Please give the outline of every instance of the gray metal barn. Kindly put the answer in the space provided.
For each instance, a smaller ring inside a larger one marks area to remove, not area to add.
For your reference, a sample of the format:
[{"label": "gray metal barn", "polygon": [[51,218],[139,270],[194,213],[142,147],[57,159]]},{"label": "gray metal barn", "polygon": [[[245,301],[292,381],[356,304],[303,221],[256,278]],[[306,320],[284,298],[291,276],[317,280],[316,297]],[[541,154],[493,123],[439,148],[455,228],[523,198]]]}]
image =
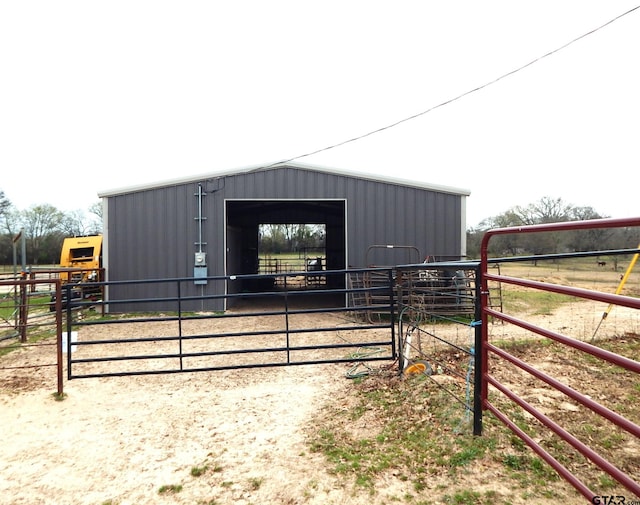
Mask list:
[{"label": "gray metal barn", "polygon": [[[104,220],[103,263],[108,281],[194,277],[188,288],[188,296],[214,295],[241,289],[232,283],[207,282],[210,277],[258,273],[258,230],[260,224],[322,224],[325,230],[326,255],[323,267],[327,270],[422,262],[427,256],[437,259],[459,259],[465,256],[466,201],[469,191],[392,178],[361,174],[289,162],[276,165],[253,167],[101,192]],[[159,285],[142,284],[124,289],[109,288],[109,300],[162,295]],[[212,298],[208,306],[197,306],[198,310],[223,310],[225,300]],[[384,245],[406,246],[391,249]]]}]

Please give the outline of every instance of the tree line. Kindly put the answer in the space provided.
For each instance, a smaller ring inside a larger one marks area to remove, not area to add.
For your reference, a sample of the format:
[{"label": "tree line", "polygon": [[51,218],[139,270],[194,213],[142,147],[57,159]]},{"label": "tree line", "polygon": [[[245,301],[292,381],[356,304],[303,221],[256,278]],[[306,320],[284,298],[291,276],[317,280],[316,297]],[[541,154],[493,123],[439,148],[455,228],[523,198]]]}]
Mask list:
[{"label": "tree line", "polygon": [[[530,234],[519,234],[497,235],[489,242],[489,254],[493,257],[502,257],[518,255],[538,255],[571,252],[636,248],[640,242],[640,228],[613,228],[607,229],[579,230],[568,232],[550,232]],[[484,220],[477,227],[467,230],[467,257],[479,259],[481,243],[484,233],[490,229],[551,223],[597,219],[608,217],[601,215],[589,206],[575,206],[565,202],[561,198],[543,197],[539,201],[523,206],[516,206],[498,215]]]},{"label": "tree line", "polygon": [[[26,240],[27,265],[58,264],[63,239],[67,237],[102,233],[102,205],[98,201],[85,211],[62,212],[50,204],[34,205],[24,210],[17,210],[0,189],[0,264],[7,265],[13,262],[14,239],[22,231]],[[640,228],[616,228],[608,229],[580,230],[571,232],[501,235],[494,237],[489,244],[489,254],[494,257],[529,254],[536,255],[581,251],[635,248],[640,244]],[[560,198],[544,197],[538,201],[524,206],[513,207],[498,215],[486,219],[477,226],[467,230],[467,258],[479,258],[482,238],[487,229],[604,218],[590,206],[580,207],[565,202]],[[325,247],[325,226],[310,224],[263,224],[259,231],[261,253],[276,253]]]},{"label": "tree line", "polygon": [[20,263],[21,246],[19,241],[13,244],[17,237],[23,234],[25,239],[26,251],[26,264],[31,265],[59,264],[60,254],[63,241],[65,237],[88,235],[102,233],[102,207],[100,202],[96,202],[86,211],[78,210],[64,212],[49,204],[34,205],[24,210],[17,210],[0,189],[0,220],[1,224],[0,235],[0,264],[8,265],[13,263],[14,247],[17,247],[18,261]]},{"label": "tree line", "polygon": [[312,224],[264,224],[259,226],[259,254],[276,254],[288,252],[315,251],[325,248],[325,232],[324,225]]}]

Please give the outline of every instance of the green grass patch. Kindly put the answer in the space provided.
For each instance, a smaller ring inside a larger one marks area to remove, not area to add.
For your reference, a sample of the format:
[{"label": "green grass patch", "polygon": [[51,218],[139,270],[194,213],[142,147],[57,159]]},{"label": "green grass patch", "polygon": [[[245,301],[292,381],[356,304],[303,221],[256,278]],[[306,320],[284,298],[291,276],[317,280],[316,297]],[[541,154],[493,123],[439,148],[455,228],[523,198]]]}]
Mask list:
[{"label": "green grass patch", "polygon": [[158,493],[161,494],[170,494],[182,492],[183,486],[179,484],[171,484],[169,485],[164,485],[159,488]]},{"label": "green grass patch", "polygon": [[67,395],[64,393],[61,394],[57,392],[53,392],[55,393],[52,393],[52,397],[53,397],[55,401],[63,401],[66,399]]},{"label": "green grass patch", "polygon": [[466,490],[455,493],[452,497],[448,495],[444,497],[444,503],[454,505],[468,505],[481,504],[486,502],[482,498],[482,494],[475,491]]},{"label": "green grass patch", "polygon": [[249,479],[248,483],[249,485],[249,489],[253,491],[257,491],[262,485],[265,479],[261,478],[254,477]]},{"label": "green grass patch", "polygon": [[[48,329],[41,328],[36,331],[32,330],[28,331],[27,336],[27,344],[33,344],[44,341],[48,339],[55,338],[56,334],[53,329]],[[21,348],[22,348],[22,344],[19,340],[19,336],[15,336],[15,340],[8,340],[0,344],[0,357],[1,357]]]},{"label": "green grass patch", "polygon": [[21,346],[19,342],[14,342],[7,345],[0,346],[0,357],[1,357],[10,353],[20,348]]},{"label": "green grass patch", "polygon": [[[12,296],[6,295],[0,298],[0,318],[12,322],[18,313],[20,302],[20,297],[16,301]],[[50,296],[41,294],[31,294],[27,297],[27,301],[29,308],[29,314],[49,312],[50,300]]]},{"label": "green grass patch", "polygon": [[[330,423],[317,431],[310,443],[311,451],[323,453],[331,464],[332,473],[353,477],[356,487],[372,489],[377,476],[390,469],[405,475],[417,492],[425,489],[428,474],[443,473],[455,476],[478,460],[484,457],[494,444],[492,437],[477,437],[458,434],[450,436],[466,422],[464,408],[452,405],[451,397],[438,388],[425,390],[424,379],[417,377],[404,381],[390,376],[387,381],[370,377],[356,385],[356,403],[348,413],[332,412],[328,417]],[[358,422],[359,418],[373,413],[384,421],[367,435],[354,436],[349,429],[350,424]],[[425,407],[427,402],[431,405],[437,405],[439,418],[429,414]]]},{"label": "green grass patch", "polygon": [[524,291],[508,290],[504,289],[502,294],[503,300],[503,306],[506,312],[510,313],[519,312],[527,312],[534,315],[550,315],[562,305],[566,303],[574,302],[575,298],[560,294],[543,291]]},{"label": "green grass patch", "polygon": [[[319,411],[308,439],[311,452],[324,454],[329,466],[329,472],[351,481],[355,488],[375,493],[376,483],[391,477],[407,484],[405,502],[412,503],[508,504],[516,494],[534,502],[551,497],[561,499],[573,496],[570,486],[520,438],[489,413],[485,413],[483,436],[473,436],[469,418],[463,406],[429,379],[419,375],[402,378],[393,373],[381,373],[353,381],[347,399],[335,403],[350,405],[347,409],[330,405]],[[640,405],[630,400],[639,396],[640,388],[636,374],[620,372],[620,368],[601,363],[597,371],[587,357],[557,342],[507,341],[499,347],[508,347],[509,352],[529,362],[545,359],[557,364],[564,377],[573,377],[579,390],[594,398],[601,398],[605,406],[621,413],[635,423],[640,417]],[[607,420],[585,409],[565,409],[568,399],[549,396],[544,399],[544,408],[554,410],[550,414],[563,428],[628,473],[633,474],[639,461],[636,455],[623,449],[634,438],[620,429],[613,429]],[[580,454],[499,392],[491,390],[489,400],[533,439],[540,440],[545,449],[593,489],[618,490],[611,481],[589,468]],[[635,356],[640,342],[640,336],[627,336],[600,343],[603,347],[622,355]],[[491,479],[502,484],[503,494],[476,489],[473,484],[482,483],[475,474],[483,468],[491,468]],[[520,393],[526,395],[536,386],[526,383]],[[444,483],[442,489],[435,483]]]},{"label": "green grass patch", "polygon": [[199,477],[205,474],[209,468],[207,464],[202,466],[196,466],[192,467],[190,471],[190,475],[194,477]]}]

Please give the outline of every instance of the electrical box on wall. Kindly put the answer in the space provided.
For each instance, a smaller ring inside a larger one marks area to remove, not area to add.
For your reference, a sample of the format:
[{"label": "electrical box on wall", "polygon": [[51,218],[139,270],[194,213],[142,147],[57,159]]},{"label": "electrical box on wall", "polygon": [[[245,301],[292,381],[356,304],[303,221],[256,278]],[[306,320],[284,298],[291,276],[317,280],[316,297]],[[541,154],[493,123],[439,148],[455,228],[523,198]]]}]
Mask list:
[{"label": "electrical box on wall", "polygon": [[196,252],[194,262],[194,284],[207,284],[207,279],[206,281],[207,274],[206,253],[202,252]]}]

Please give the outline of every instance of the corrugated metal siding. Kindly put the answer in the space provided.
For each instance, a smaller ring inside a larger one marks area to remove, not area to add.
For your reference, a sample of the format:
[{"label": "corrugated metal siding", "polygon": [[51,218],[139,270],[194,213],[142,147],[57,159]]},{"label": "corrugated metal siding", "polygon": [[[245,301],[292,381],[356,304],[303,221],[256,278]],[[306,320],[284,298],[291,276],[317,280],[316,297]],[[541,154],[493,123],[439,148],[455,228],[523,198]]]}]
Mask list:
[{"label": "corrugated metal siding", "polygon": [[231,184],[227,183],[225,189],[225,198],[266,199],[297,199],[314,198],[319,199],[344,198],[348,200],[349,251],[353,253],[349,263],[355,265],[362,263],[367,246],[374,244],[416,245],[425,255],[446,256],[457,256],[461,250],[461,223],[460,202],[461,196],[355,178],[289,168],[280,168],[273,171],[265,171],[234,176]]},{"label": "corrugated metal siding", "polygon": [[[203,234],[204,250],[207,254],[209,275],[224,275],[225,200],[250,199],[347,199],[347,231],[348,265],[364,266],[367,247],[377,244],[413,245],[424,255],[457,256],[462,251],[461,200],[463,196],[353,177],[297,168],[279,167],[274,169],[240,173],[201,181],[206,194],[203,199]],[[193,276],[193,259],[198,238],[196,182],[109,196],[108,215],[109,253],[108,276],[110,280],[188,277]],[[195,286],[190,283],[187,294],[212,294],[213,286]],[[129,289],[126,296],[144,296],[159,287],[141,286],[136,293]],[[171,288],[165,287],[153,295],[170,294]]]}]

